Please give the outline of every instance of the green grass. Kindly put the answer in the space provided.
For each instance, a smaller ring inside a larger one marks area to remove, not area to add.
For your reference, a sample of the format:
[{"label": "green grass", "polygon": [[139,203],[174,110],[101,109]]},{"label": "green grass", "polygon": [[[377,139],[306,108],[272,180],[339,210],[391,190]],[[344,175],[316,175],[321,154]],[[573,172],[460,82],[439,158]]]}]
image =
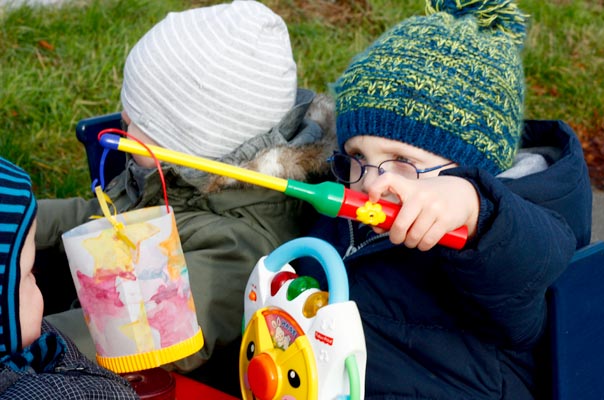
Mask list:
[{"label": "green grass", "polygon": [[[568,2],[564,5],[557,5],[553,2],[536,2],[528,9],[534,18],[528,38],[525,56],[526,75],[530,90],[527,101],[529,114],[566,119],[578,125],[587,126],[592,123],[603,122],[604,112],[604,19],[603,4],[590,1],[581,1]],[[594,120],[594,114],[599,114],[599,121]]]},{"label": "green grass", "polygon": [[[62,7],[21,8],[0,10],[0,154],[22,166],[31,174],[38,197],[89,196],[89,181],[85,155],[73,132],[79,119],[120,110],[119,95],[123,63],[130,49],[142,35],[169,12],[215,3],[220,1],[150,0],[72,0]],[[547,2],[540,0],[521,0],[519,4],[532,18],[525,50],[527,88],[526,114],[528,118],[561,119],[570,122],[584,141],[604,133],[604,6],[600,0],[560,0]],[[404,17],[422,13],[423,1],[375,0],[341,0],[335,1],[267,0],[263,1],[284,17],[288,24],[299,72],[299,85],[324,93],[355,54],[362,50],[386,29]]]}]

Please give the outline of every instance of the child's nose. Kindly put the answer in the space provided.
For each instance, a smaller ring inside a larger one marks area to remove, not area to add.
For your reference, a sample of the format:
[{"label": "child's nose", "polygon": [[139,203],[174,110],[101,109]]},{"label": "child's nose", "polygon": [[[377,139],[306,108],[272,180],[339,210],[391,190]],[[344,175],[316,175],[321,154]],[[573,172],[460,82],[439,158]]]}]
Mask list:
[{"label": "child's nose", "polygon": [[[362,180],[362,188],[365,193],[367,193],[369,188],[371,187],[377,178],[381,175],[378,169],[379,168],[368,168],[366,171],[364,176]],[[385,196],[385,193],[381,194]]]}]

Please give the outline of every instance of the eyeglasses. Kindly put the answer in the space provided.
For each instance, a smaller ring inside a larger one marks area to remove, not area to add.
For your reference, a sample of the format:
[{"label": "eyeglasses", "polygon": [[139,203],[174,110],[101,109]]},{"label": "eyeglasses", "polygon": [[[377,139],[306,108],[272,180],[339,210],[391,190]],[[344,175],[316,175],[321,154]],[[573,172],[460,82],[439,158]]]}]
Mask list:
[{"label": "eyeglasses", "polygon": [[419,169],[413,164],[407,161],[395,159],[382,161],[379,165],[363,164],[359,159],[340,152],[335,152],[327,160],[331,166],[331,170],[339,182],[351,184],[359,182],[367,172],[368,167],[376,168],[379,175],[389,172],[402,176],[408,179],[419,179],[420,174],[434,171],[454,163],[453,161],[437,166],[424,169]]}]

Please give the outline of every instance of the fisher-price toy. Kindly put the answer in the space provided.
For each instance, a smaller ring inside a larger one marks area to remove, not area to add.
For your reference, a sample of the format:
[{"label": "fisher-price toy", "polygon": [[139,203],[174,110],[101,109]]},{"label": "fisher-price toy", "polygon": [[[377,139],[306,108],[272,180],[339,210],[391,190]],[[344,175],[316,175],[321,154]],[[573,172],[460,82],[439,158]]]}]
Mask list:
[{"label": "fisher-price toy", "polygon": [[[306,201],[312,205],[319,213],[332,217],[337,216],[357,220],[366,224],[390,229],[402,205],[382,200],[377,203],[370,202],[366,194],[353,191],[341,184],[334,182],[324,182],[317,184],[311,184],[289,179],[279,178],[216,161],[155,146],[144,146],[134,140],[123,138],[110,132],[118,133],[122,131],[115,129],[107,129],[99,132],[99,142],[106,149],[118,150],[130,153],[146,156],[150,155],[149,149],[157,159],[219,175],[281,192],[289,196]],[[440,239],[439,244],[458,250],[463,248],[467,239],[467,227],[463,226],[453,231],[447,233]]]},{"label": "fisher-price toy", "polygon": [[[334,248],[326,242],[316,238],[304,237],[287,242],[268,255],[260,259],[251,274],[245,290],[244,305],[244,331],[239,358],[240,386],[244,400],[302,400],[345,399],[356,400],[364,398],[366,351],[363,330],[359,313],[355,303],[349,300],[347,275],[341,258]],[[322,291],[314,278],[307,276],[298,276],[289,261],[305,256],[311,256],[321,264],[326,274],[329,292]]]}]

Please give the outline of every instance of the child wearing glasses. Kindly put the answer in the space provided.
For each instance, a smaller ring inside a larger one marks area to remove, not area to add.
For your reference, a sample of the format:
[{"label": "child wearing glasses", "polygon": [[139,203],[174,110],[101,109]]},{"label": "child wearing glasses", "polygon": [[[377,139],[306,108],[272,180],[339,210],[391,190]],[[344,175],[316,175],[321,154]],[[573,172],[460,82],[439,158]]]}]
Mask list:
[{"label": "child wearing glasses", "polygon": [[[520,52],[525,34],[526,17],[513,1],[441,1],[427,1],[427,15],[409,18],[396,25],[355,58],[334,85],[339,151],[330,158],[335,177],[376,201],[383,198],[403,205],[389,232],[351,220],[321,218],[310,234],[332,243],[343,257],[350,283],[350,296],[360,308],[367,348],[366,399],[524,399],[545,398],[541,378],[547,376],[547,367],[538,356],[546,325],[546,291],[567,266],[576,248],[590,243],[591,189],[581,147],[572,130],[561,121],[523,121],[525,86]],[[446,232],[467,225],[470,239],[461,251],[435,245]],[[321,276],[312,260],[300,259],[299,272]]]},{"label": "child wearing glasses", "polygon": [[62,399],[66,400],[95,399],[133,400],[139,398],[134,390],[125,379],[93,363],[77,350],[73,343],[51,325],[42,319],[44,302],[32,270],[35,257],[35,247],[34,238],[37,226],[36,214],[37,204],[33,193],[30,179],[26,172],[6,159],[0,157],[0,399]]}]

